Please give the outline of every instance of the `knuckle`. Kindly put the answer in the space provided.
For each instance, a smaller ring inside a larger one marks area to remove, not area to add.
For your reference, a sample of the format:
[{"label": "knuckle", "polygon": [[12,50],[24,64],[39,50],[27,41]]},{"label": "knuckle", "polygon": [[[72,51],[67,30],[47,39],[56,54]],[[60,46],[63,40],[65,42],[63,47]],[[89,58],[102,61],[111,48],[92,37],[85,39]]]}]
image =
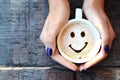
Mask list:
[{"label": "knuckle", "polygon": [[39,38],[43,43],[44,39],[43,34],[42,36],[41,34]]},{"label": "knuckle", "polygon": [[112,32],[112,39],[115,39],[116,37],[116,36],[115,32]]}]

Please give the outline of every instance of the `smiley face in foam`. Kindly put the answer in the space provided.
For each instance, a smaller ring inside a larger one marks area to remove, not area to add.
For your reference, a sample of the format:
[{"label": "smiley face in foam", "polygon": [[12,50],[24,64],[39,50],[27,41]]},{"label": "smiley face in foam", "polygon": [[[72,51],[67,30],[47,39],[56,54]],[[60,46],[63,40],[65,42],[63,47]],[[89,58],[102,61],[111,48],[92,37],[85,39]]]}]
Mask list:
[{"label": "smiley face in foam", "polygon": [[[73,45],[71,43],[69,46],[70,48],[77,53],[80,53],[88,44],[87,40],[85,43],[85,44],[81,49],[77,50],[71,46]],[[85,31],[84,31],[80,32],[79,38],[80,37],[84,38],[85,36]],[[75,36],[75,32],[71,32],[70,34],[71,38],[74,38]],[[74,45],[76,45],[75,43]]]},{"label": "smiley face in foam", "polygon": [[83,63],[89,60],[95,56],[98,52],[100,48],[100,35],[96,28],[87,20],[83,19],[73,19],[69,21],[60,32],[57,38],[57,43],[58,49],[62,56],[71,61],[71,62],[78,63]]}]

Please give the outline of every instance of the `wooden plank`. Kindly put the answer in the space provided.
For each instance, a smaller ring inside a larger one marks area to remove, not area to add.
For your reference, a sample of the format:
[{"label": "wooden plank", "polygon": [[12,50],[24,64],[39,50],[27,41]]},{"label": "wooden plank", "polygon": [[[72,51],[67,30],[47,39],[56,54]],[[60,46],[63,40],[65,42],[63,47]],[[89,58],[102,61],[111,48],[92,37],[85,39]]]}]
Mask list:
[{"label": "wooden plank", "polygon": [[88,70],[84,72],[76,72],[76,73],[69,70],[57,68],[45,67],[0,67],[0,80],[120,80],[120,68],[95,68],[92,70]]},{"label": "wooden plank", "polygon": [[73,78],[73,73],[72,71],[57,69],[53,69],[49,67],[13,67],[15,68],[3,67],[5,68],[0,68],[0,80],[73,80],[74,76]]},{"label": "wooden plank", "polygon": [[113,68],[105,67],[107,68],[103,67],[98,67],[96,68],[82,72],[79,72],[75,75],[77,75],[77,80],[119,80],[120,78],[120,68]]},{"label": "wooden plank", "polygon": [[44,45],[40,42],[39,37],[43,25],[46,17],[48,13],[48,9],[47,0],[10,0],[2,0],[0,3],[0,14],[1,19],[0,24],[0,55],[1,53],[0,60],[0,64],[2,65],[19,66],[38,66],[51,65],[55,63],[50,59],[50,58],[46,56],[44,49]]}]

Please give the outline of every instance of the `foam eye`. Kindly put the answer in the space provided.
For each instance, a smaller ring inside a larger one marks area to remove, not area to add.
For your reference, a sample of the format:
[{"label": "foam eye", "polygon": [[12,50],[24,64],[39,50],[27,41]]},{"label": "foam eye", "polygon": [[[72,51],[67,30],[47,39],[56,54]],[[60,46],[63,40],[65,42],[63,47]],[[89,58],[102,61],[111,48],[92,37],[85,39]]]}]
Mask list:
[{"label": "foam eye", "polygon": [[73,39],[75,37],[75,33],[73,32],[71,32],[70,35]]},{"label": "foam eye", "polygon": [[80,35],[82,36],[80,37],[85,37],[85,32],[83,30]]}]

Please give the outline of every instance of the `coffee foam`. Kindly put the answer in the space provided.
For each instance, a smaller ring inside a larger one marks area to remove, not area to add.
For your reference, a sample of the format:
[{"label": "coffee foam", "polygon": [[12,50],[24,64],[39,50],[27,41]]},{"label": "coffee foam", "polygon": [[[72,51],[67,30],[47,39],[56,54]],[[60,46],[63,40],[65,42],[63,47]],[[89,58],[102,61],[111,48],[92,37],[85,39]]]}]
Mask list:
[{"label": "coffee foam", "polygon": [[[90,56],[92,55],[89,53],[93,53],[94,48],[95,50],[94,46],[96,45],[95,42],[96,39],[94,35],[96,35],[92,32],[95,30],[91,30],[91,26],[88,26],[90,25],[86,22],[81,21],[77,20],[79,21],[74,20],[76,21],[72,20],[74,21],[69,21],[69,23],[64,27],[60,33],[59,38],[58,36],[58,41],[57,41],[59,46],[58,47],[59,50],[62,55],[68,59],[71,59],[71,62],[73,59],[73,62],[77,61],[78,59],[78,61],[83,59],[83,63],[84,61],[84,59],[89,57]],[[83,49],[81,48],[85,48],[79,52],[76,53],[73,49],[78,50]],[[70,35],[72,31],[74,33],[74,37],[73,39]],[[84,35],[86,36],[82,37],[81,36],[81,32],[82,32],[86,33]],[[85,43],[89,43],[86,45],[85,47]],[[70,46],[71,44],[71,48]]]}]

